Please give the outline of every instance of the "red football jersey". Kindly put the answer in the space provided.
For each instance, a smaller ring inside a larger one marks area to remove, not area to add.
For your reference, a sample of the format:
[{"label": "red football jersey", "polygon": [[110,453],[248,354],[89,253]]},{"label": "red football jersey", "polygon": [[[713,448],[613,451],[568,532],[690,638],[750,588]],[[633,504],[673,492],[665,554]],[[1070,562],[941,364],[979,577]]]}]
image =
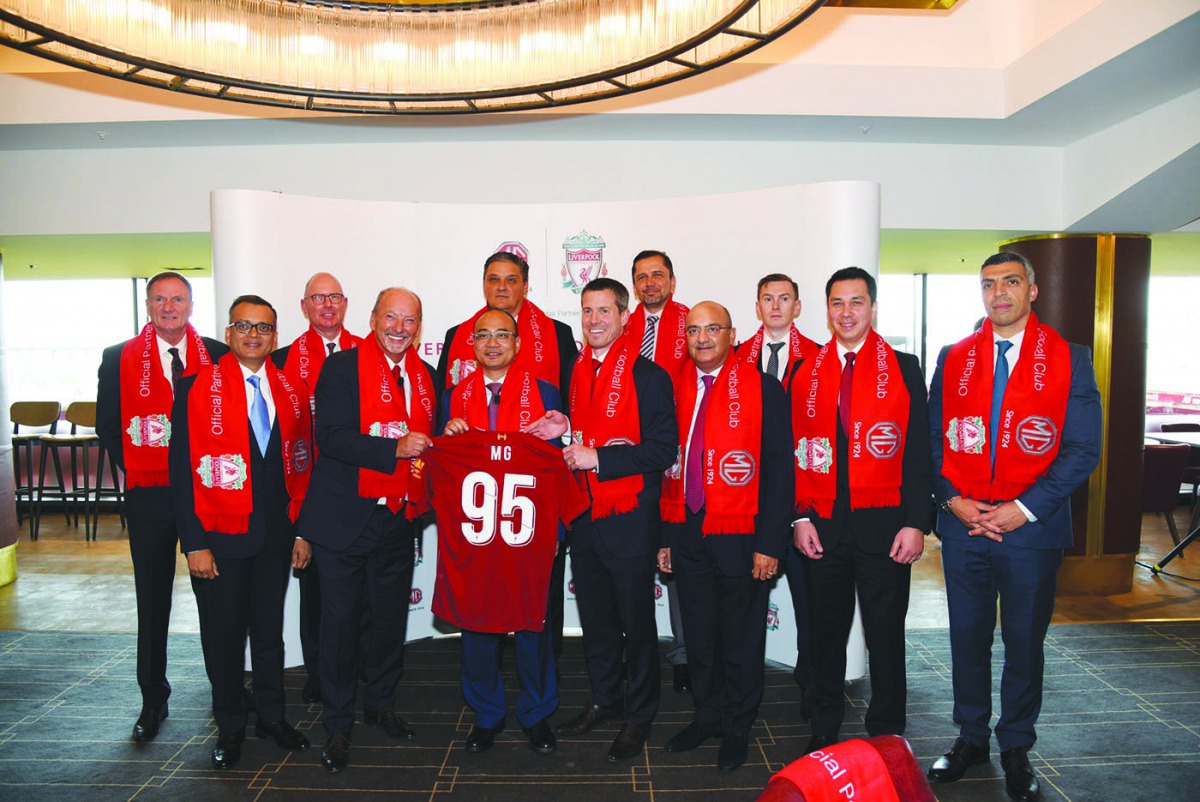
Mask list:
[{"label": "red football jersey", "polygon": [[437,576],[432,611],[450,623],[469,631],[503,633],[523,630],[540,631],[544,625],[551,567],[556,547],[559,521],[567,523],[587,510],[590,500],[565,464],[560,450],[533,436],[520,433],[473,431],[460,435],[434,438],[433,446],[424,453],[424,473],[439,527]]}]

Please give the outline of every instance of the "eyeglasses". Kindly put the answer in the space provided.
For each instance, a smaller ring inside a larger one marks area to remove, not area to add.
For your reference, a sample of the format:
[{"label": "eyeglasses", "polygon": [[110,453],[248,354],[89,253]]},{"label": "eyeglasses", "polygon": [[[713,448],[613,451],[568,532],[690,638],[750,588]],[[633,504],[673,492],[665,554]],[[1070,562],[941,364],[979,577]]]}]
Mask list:
[{"label": "eyeglasses", "polygon": [[253,323],[249,321],[240,320],[232,323],[228,324],[227,328],[233,328],[240,334],[247,334],[254,330],[263,335],[269,335],[273,333],[276,328],[275,324],[263,322]]},{"label": "eyeglasses", "polygon": [[685,333],[687,337],[692,338],[699,336],[700,332],[702,331],[715,338],[721,331],[733,329],[733,326],[723,326],[716,324],[710,324],[703,326],[686,326]]},{"label": "eyeglasses", "polygon": [[342,304],[345,299],[345,295],[340,293],[318,293],[309,296],[309,300],[315,305],[323,304],[327,301],[334,306]]},{"label": "eyeglasses", "polygon": [[515,336],[513,332],[506,330],[491,331],[483,330],[474,333],[475,340],[480,341],[494,341],[502,344],[506,344],[512,340]]}]

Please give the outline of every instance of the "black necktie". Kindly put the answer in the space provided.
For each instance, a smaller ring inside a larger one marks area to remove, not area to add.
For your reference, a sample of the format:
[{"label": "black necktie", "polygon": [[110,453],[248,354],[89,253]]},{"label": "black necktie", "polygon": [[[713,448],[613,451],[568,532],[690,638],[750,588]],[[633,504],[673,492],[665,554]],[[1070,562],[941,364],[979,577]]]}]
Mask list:
[{"label": "black necktie", "polygon": [[179,380],[183,376],[184,370],[184,366],[180,357],[178,347],[170,347],[167,352],[171,354],[172,359],[171,364],[171,372],[172,386],[173,392]]},{"label": "black necktie", "polygon": [[330,342],[326,344],[327,351],[327,355],[331,356],[334,352],[336,347],[335,343]]},{"label": "black necktie", "polygon": [[842,373],[839,397],[839,415],[844,433],[849,437],[851,433],[851,423],[850,412],[852,379],[855,356],[855,352],[848,352],[845,356],[846,365]]},{"label": "black necktie", "polygon": [[779,378],[779,353],[781,349],[786,343],[781,342],[776,343],[771,343],[767,346],[772,350],[768,360],[767,369],[767,373],[774,377]]}]

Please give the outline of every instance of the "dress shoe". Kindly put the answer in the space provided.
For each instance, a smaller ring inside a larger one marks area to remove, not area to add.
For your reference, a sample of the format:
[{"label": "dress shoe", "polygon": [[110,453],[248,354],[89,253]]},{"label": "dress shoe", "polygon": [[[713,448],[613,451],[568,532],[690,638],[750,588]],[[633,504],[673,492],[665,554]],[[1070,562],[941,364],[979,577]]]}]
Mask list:
[{"label": "dress shoe", "polygon": [[1027,754],[1027,748],[1020,747],[1001,751],[1000,756],[1002,767],[1005,773],[1005,787],[1009,798],[1023,802],[1040,799],[1040,784],[1030,764]]},{"label": "dress shoe", "polygon": [[309,740],[284,719],[271,724],[265,724],[257,721],[255,728],[255,735],[259,738],[273,737],[275,741],[281,748],[294,751],[304,750],[310,746]]},{"label": "dress shoe", "polygon": [[954,743],[950,751],[934,761],[927,773],[928,778],[933,781],[946,783],[958,781],[963,776],[969,767],[988,762],[989,758],[989,751],[986,746],[980,747],[958,738]]},{"label": "dress shoe", "polygon": [[495,736],[504,731],[506,723],[502,722],[494,727],[484,727],[473,725],[467,737],[464,748],[466,752],[477,753],[486,751],[494,745]]},{"label": "dress shoe", "polygon": [[211,754],[212,767],[221,770],[232,768],[239,762],[241,755],[241,744],[244,739],[244,729],[232,732],[221,732],[218,737],[217,743]]},{"label": "dress shoe", "polygon": [[310,676],[303,687],[301,693],[302,701],[307,704],[313,704],[321,702],[319,683],[315,677]]},{"label": "dress shoe", "polygon": [[812,705],[811,692],[809,688],[805,686],[801,686],[800,713],[802,721],[811,721],[811,715]]},{"label": "dress shoe", "polygon": [[165,702],[161,707],[143,706],[141,711],[132,731],[133,740],[140,742],[152,741],[158,734],[161,721],[168,717],[168,707]]},{"label": "dress shoe", "polygon": [[838,742],[838,738],[834,738],[819,736],[814,734],[809,739],[802,754],[806,755],[819,750],[823,750],[832,745]]},{"label": "dress shoe", "polygon": [[329,736],[321,753],[322,764],[327,773],[336,774],[346,769],[350,761],[351,742],[348,736],[339,733]]},{"label": "dress shoe", "polygon": [[691,693],[691,683],[690,670],[687,664],[677,664],[673,666],[673,687],[676,692],[681,693]]},{"label": "dress shoe", "polygon": [[381,726],[389,738],[401,740],[407,740],[415,738],[415,733],[396,712],[394,708],[387,708],[381,711],[364,711],[364,723],[369,726]]},{"label": "dress shoe", "polygon": [[643,727],[627,721],[623,725],[612,745],[607,755],[607,762],[616,762],[629,759],[643,752],[645,743],[650,730],[649,725]]},{"label": "dress shoe", "polygon": [[722,739],[717,758],[717,767],[721,773],[730,773],[739,767],[745,762],[747,755],[747,737],[735,734],[725,734]]},{"label": "dress shoe", "polygon": [[530,748],[540,754],[550,754],[556,751],[557,741],[547,719],[542,719],[532,727],[523,729],[524,733],[528,736]]},{"label": "dress shoe", "polygon": [[603,722],[619,718],[621,714],[614,708],[592,705],[573,718],[555,727],[555,732],[560,736],[570,737],[584,734],[589,732],[599,724]]},{"label": "dress shoe", "polygon": [[670,752],[684,752],[696,749],[705,741],[720,734],[720,726],[702,726],[693,720],[688,726],[670,738],[665,745],[665,749]]}]

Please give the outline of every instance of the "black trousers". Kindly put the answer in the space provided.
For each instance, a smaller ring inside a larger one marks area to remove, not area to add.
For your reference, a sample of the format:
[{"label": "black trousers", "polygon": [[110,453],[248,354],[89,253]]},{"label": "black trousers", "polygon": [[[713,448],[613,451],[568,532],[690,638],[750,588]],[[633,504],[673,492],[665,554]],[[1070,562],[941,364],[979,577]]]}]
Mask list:
[{"label": "black trousers", "polygon": [[853,620],[857,591],[869,657],[871,700],[864,718],[868,735],[903,734],[906,723],[906,682],[904,624],[908,606],[911,565],[895,563],[886,553],[867,553],[857,548],[848,532],[831,547],[826,546],[821,559],[808,561],[808,596],[813,653],[812,734],[828,738],[837,738],[844,716],[844,682],[846,666],[846,647]]},{"label": "black trousers", "polygon": [[132,511],[127,513],[127,522],[136,596],[138,639],[136,674],[144,705],[160,707],[166,703],[171,693],[171,686],[167,679],[167,641],[178,548],[178,534],[174,518],[142,517]]},{"label": "black trousers", "polygon": [[695,706],[695,723],[708,732],[746,736],[756,717],[763,697],[767,608],[770,584],[753,579],[749,562],[745,574],[727,575],[718,566],[701,531],[703,516],[688,511],[686,521],[672,543],[671,559],[679,593]]},{"label": "black trousers", "polygon": [[[321,579],[320,687],[323,704],[323,723],[328,734],[350,735],[354,719],[356,689],[361,667],[364,680],[364,709],[374,712],[393,707],[395,690],[403,671],[403,655],[414,564],[414,525],[400,512],[394,515],[382,504],[374,510],[366,528],[347,550],[338,552],[314,543],[314,551]],[[369,617],[365,634],[362,623],[364,614]]]},{"label": "black trousers", "polygon": [[[574,522],[571,558],[576,597],[583,634],[583,644],[593,704],[623,709],[626,720],[643,727],[648,725],[657,713],[660,695],[660,670],[654,596],[655,559],[653,554],[634,558],[616,558],[600,542],[590,517],[586,515]],[[627,686],[622,690],[621,671],[622,657],[627,667]]]},{"label": "black trousers", "polygon": [[212,705],[214,717],[221,732],[236,732],[245,728],[247,713],[243,704],[244,658],[248,631],[250,646],[255,706],[259,722],[273,723],[285,718],[283,615],[290,568],[291,542],[267,544],[257,555],[245,558],[219,558],[215,559],[218,575],[210,580],[192,579],[204,640],[206,670],[212,687]]}]

